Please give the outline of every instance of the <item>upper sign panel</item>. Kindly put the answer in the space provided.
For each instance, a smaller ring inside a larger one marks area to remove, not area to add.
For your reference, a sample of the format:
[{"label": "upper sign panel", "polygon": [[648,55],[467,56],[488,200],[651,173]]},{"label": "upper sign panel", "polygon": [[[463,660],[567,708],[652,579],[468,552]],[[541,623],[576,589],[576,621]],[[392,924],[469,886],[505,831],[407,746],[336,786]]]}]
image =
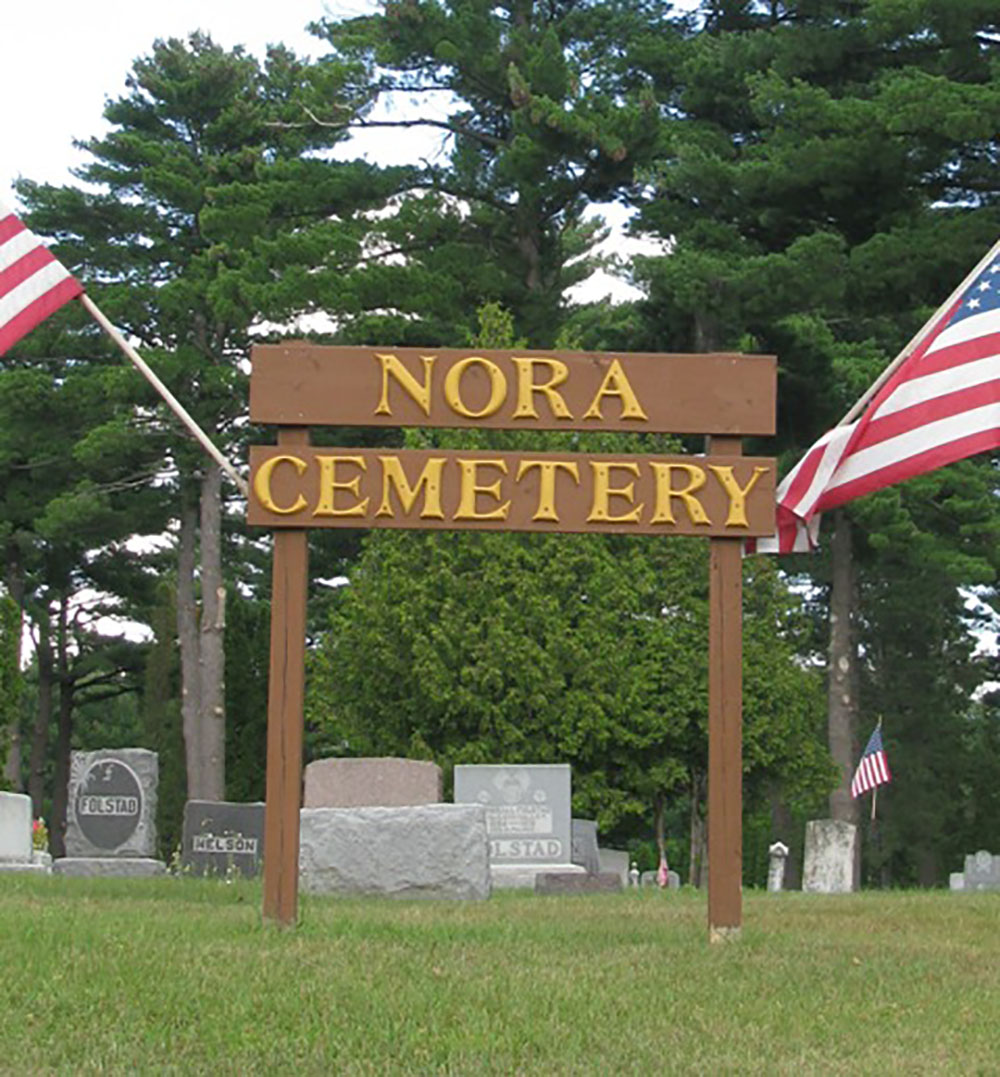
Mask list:
[{"label": "upper sign panel", "polygon": [[568,430],[596,429],[662,433],[766,436],[774,433],[776,361],[772,356],[725,354],[598,353],[324,346],[294,342],[277,345],[258,345],[253,348],[249,414],[254,422],[294,425],[401,426]]}]

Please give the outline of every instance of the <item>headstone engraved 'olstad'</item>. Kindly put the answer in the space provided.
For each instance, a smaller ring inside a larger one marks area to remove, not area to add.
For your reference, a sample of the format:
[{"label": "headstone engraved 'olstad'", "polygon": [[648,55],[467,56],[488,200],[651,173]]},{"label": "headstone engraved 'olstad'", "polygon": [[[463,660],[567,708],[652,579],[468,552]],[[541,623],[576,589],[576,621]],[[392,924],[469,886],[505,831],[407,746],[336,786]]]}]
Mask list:
[{"label": "headstone engraved 'olstad'", "polygon": [[55,862],[54,869],[63,874],[159,874],[166,866],[155,858],[156,846],[155,816],[157,800],[158,758],[155,752],[143,748],[72,752],[67,804],[66,857]]},{"label": "headstone engraved 'olstad'", "polygon": [[534,886],[534,875],[540,871],[582,872],[583,868],[571,863],[571,767],[567,764],[545,765],[456,765],[454,773],[455,803],[478,803],[485,807],[491,873],[495,885]]},{"label": "headstone engraved 'olstad'", "polygon": [[193,875],[215,875],[226,876],[234,872],[247,877],[259,874],[263,854],[265,805],[261,802],[252,803],[218,802],[191,800],[185,804],[181,859],[182,869]]}]

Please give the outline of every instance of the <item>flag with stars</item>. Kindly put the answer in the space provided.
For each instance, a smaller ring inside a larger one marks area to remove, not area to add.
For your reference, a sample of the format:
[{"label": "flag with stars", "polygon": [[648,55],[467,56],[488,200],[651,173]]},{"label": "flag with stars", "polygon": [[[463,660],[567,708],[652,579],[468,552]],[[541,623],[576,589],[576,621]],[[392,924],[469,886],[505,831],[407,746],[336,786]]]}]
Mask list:
[{"label": "flag with stars", "polygon": [[881,734],[881,722],[879,722],[871,736],[859,762],[851,783],[851,796],[856,798],[865,792],[891,780],[891,776],[886,759]]},{"label": "flag with stars", "polygon": [[918,338],[919,342],[872,399],[857,420],[834,428],[817,441],[780,485],[777,494],[777,533],[773,539],[757,541],[756,551],[787,553],[814,547],[820,513],[858,497],[1000,445],[1000,252],[1000,243],[963,291]]}]

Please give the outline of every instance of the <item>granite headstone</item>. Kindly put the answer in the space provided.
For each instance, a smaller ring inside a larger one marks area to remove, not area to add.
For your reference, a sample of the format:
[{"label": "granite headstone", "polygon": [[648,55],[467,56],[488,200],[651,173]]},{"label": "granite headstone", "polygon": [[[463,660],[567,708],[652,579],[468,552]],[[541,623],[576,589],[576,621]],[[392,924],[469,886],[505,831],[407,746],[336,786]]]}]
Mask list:
[{"label": "granite headstone", "polygon": [[182,870],[194,875],[211,875],[226,876],[234,872],[246,877],[252,877],[259,874],[263,857],[265,806],[262,802],[250,803],[222,802],[191,800],[186,803],[184,814],[181,861]]},{"label": "granite headstone", "polygon": [[571,769],[569,764],[519,765],[457,765],[454,770],[454,798],[456,803],[479,804],[485,808],[491,875],[496,886],[533,886],[538,871],[583,873],[584,869],[572,863],[571,806]]},{"label": "granite headstone", "polygon": [[598,874],[601,870],[599,857],[597,827],[596,821],[574,818],[571,821],[571,862],[583,867],[588,874]]},{"label": "granite headstone", "polygon": [[111,875],[134,876],[163,874],[166,864],[155,858],[158,758],[156,753],[147,749],[127,748],[123,749],[72,752],[68,785],[66,855],[53,863],[53,872],[68,875]]},{"label": "granite headstone", "polygon": [[334,807],[408,806],[442,802],[442,772],[439,766],[431,761],[391,757],[370,757],[348,758],[333,757],[314,761],[305,766],[303,808]]}]

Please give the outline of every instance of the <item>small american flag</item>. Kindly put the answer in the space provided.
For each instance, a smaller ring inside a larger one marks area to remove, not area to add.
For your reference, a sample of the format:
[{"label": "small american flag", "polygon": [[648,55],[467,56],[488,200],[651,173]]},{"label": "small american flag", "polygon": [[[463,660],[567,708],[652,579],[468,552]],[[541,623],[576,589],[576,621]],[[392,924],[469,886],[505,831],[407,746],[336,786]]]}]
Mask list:
[{"label": "small american flag", "polygon": [[871,789],[892,779],[887,763],[881,735],[881,723],[878,724],[871,735],[855,772],[851,785],[851,796],[856,798]]},{"label": "small american flag", "polygon": [[820,514],[853,499],[973,455],[1000,446],[1000,247],[998,243],[975,269],[953,299],[927,323],[910,351],[872,398],[857,420],[839,425],[822,436],[781,483],[777,492],[777,535],[749,545],[751,551],[787,553],[815,548]]},{"label": "small american flag", "polygon": [[0,203],[0,356],[50,315],[83,292],[81,285],[18,218]]}]

